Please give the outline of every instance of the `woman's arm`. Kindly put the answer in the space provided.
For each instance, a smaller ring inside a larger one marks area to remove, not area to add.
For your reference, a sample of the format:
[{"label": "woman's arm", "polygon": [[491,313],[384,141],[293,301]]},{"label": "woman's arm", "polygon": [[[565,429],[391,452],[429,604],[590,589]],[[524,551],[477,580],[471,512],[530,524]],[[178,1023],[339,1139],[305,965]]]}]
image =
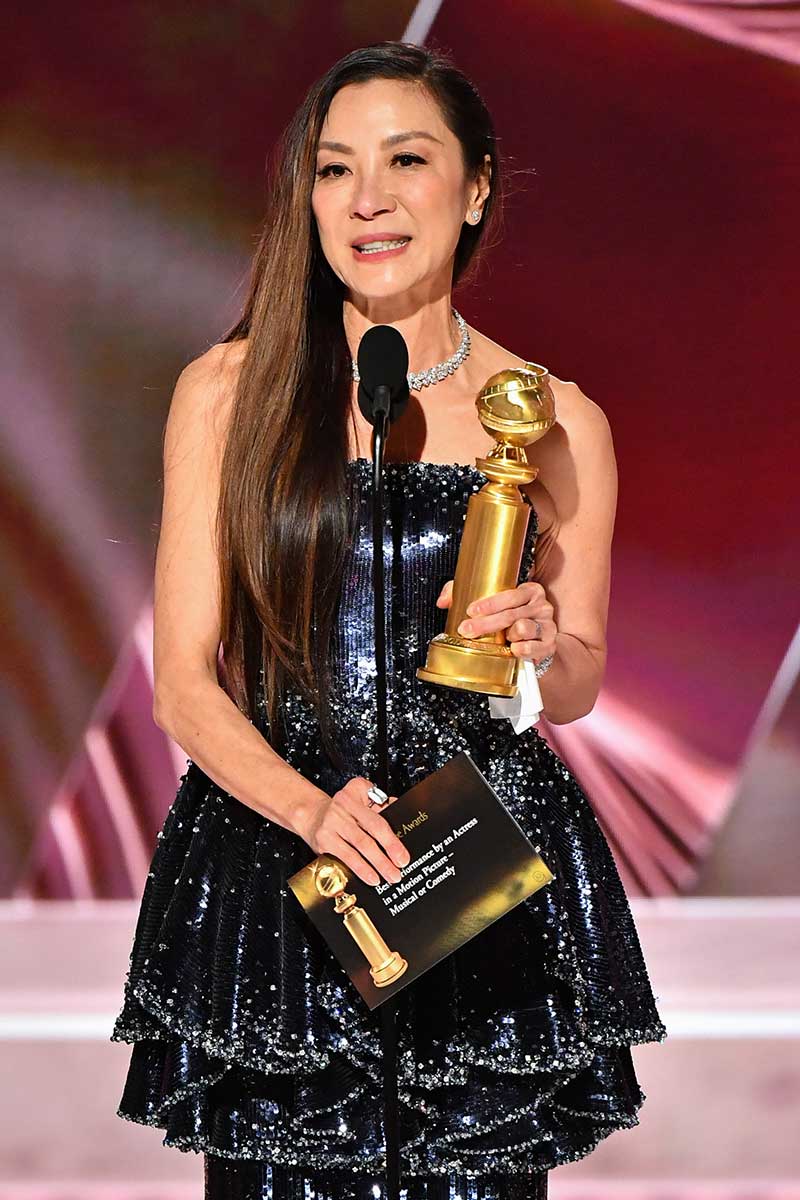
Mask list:
[{"label": "woman's arm", "polygon": [[222,788],[270,819],[291,828],[293,816],[317,789],[280,757],[219,685],[216,674],[219,645],[219,604],[214,526],[219,490],[219,472],[233,395],[239,347],[216,345],[185,367],[175,386],[164,435],[164,488],[162,514],[155,569],[154,632],[154,721]]},{"label": "woman's arm", "polygon": [[[538,482],[548,491],[556,511],[553,523],[537,542],[535,564],[528,578],[540,583],[553,607],[557,630],[555,658],[550,668],[538,679],[546,719],[553,724],[565,724],[588,714],[595,704],[604,675],[607,651],[606,634],[610,589],[610,558],[618,494],[618,476],[610,425],[602,409],[582,393],[577,384],[561,382],[557,394],[558,424],[543,438],[542,447],[553,438],[542,456]],[[530,458],[539,463],[534,444]]]},{"label": "woman's arm", "polygon": [[316,852],[333,852],[367,883],[399,880],[397,867],[408,862],[408,851],[379,811],[367,808],[364,793],[369,782],[357,776],[331,798],[278,755],[217,682],[220,623],[215,527],[221,464],[241,347],[217,345],[183,369],[173,395],[164,438],[164,493],[161,528],[156,558],[154,621],[154,720],[223,791],[304,839]]},{"label": "woman's arm", "polygon": [[302,838],[316,853],[333,852],[366,883],[398,882],[398,866],[408,864],[408,852],[380,811],[366,807],[366,779],[351,779],[331,798],[280,756],[218,684],[219,614],[216,538],[216,520],[221,464],[242,347],[214,346],[184,369],[176,385],[164,435],[164,492],[161,530],[156,557],[154,648],[155,681],[154,720],[223,791]]}]

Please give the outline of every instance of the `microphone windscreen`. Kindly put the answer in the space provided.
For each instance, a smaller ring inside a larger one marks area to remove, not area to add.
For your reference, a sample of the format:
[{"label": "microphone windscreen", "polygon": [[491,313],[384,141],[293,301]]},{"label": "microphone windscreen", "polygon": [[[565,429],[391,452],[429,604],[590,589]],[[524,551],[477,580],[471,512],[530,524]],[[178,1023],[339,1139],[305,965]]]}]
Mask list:
[{"label": "microphone windscreen", "polygon": [[409,359],[407,346],[401,333],[391,325],[375,325],[368,329],[360,340],[357,358],[359,375],[363,387],[368,396],[372,396],[376,387],[383,384],[389,387],[393,398],[400,399],[407,390],[407,378]]}]

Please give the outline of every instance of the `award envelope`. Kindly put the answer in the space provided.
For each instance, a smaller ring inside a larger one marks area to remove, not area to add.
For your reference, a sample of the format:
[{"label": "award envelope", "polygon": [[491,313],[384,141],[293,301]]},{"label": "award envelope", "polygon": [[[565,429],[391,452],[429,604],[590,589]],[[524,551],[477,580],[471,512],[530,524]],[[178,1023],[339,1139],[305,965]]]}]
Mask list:
[{"label": "award envelope", "polygon": [[291,888],[371,1010],[450,954],[555,877],[465,750],[382,809],[381,814],[410,851],[411,860],[397,885],[382,880],[377,886],[366,884],[335,856],[323,853],[288,879]]}]

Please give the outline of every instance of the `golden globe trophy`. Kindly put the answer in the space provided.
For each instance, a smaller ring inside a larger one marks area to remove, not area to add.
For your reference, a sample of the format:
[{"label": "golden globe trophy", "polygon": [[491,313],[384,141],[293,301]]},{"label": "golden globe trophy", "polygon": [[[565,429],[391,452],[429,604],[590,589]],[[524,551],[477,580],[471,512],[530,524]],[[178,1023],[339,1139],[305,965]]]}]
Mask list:
[{"label": "golden globe trophy", "polygon": [[334,910],[342,916],[344,926],[369,962],[372,979],[376,987],[386,987],[404,974],[408,967],[408,960],[397,951],[392,951],[363,907],[358,905],[356,896],[346,890],[349,879],[347,868],[335,856],[324,854],[311,863],[316,891],[326,899],[334,899]]},{"label": "golden globe trophy", "polygon": [[517,585],[531,505],[521,496],[519,485],[533,482],[539,469],[528,462],[523,448],[539,439],[550,429],[556,419],[554,397],[547,368],[529,361],[524,368],[509,368],[490,377],[475,400],[481,424],[497,443],[485,458],[476,458],[476,466],[490,481],[469,499],[453,585],[452,599],[444,631],[429,642],[425,666],[417,669],[417,677],[427,682],[499,696],[513,696],[517,690],[518,659],[512,654],[503,630],[471,639],[456,632],[471,602]]}]

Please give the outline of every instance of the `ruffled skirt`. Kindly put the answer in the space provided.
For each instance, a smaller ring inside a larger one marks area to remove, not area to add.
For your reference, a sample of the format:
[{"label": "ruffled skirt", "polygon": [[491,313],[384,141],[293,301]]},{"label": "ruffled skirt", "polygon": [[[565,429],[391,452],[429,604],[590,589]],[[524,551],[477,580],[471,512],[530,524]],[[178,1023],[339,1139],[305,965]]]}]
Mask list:
[{"label": "ruffled skirt", "polygon": [[[226,1160],[204,1155],[204,1200],[335,1200],[343,1194],[358,1195],[359,1200],[373,1200],[382,1194],[381,1183],[364,1177],[354,1183],[352,1176],[339,1172],[313,1173],[313,1177],[304,1172],[254,1160]],[[429,1176],[423,1180],[416,1177],[412,1192],[422,1200],[488,1200],[501,1195],[508,1200],[548,1200],[548,1172],[542,1172],[523,1176],[474,1179],[463,1175]],[[410,1193],[404,1187],[400,1195],[405,1200]]]},{"label": "ruffled skirt", "polygon": [[[369,1010],[288,887],[287,879],[313,856],[302,839],[226,794],[191,760],[163,825],[145,886],[120,1010],[110,1039],[134,1044],[118,1116],[165,1130],[164,1145],[205,1154],[207,1196],[301,1200],[374,1200],[385,1195],[381,1013]],[[544,1200],[548,1169],[583,1157],[614,1130],[635,1126],[644,1096],[634,1072],[630,1046],[666,1039],[625,893],[607,842],[579,785],[539,733],[533,729],[477,762],[554,873],[552,881],[396,995],[401,1200]]]}]

